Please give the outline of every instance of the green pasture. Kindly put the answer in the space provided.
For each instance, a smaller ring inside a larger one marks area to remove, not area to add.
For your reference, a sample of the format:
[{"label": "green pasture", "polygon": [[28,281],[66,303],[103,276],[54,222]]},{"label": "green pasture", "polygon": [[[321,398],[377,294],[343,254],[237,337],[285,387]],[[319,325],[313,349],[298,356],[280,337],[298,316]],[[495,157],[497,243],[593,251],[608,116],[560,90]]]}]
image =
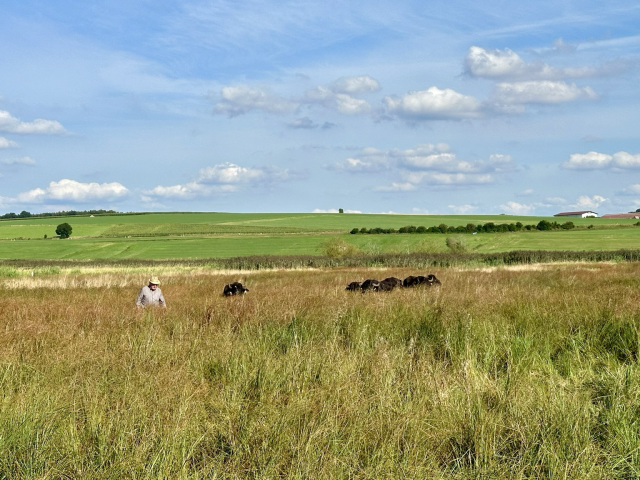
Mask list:
[{"label": "green pasture", "polygon": [[392,253],[437,252],[447,251],[446,241],[448,237],[460,238],[470,252],[486,253],[516,250],[611,250],[640,248],[640,228],[622,228],[618,229],[559,231],[541,232],[535,231],[486,234],[404,234],[382,235],[283,234],[275,235],[261,234],[190,236],[95,238],[87,238],[20,240],[0,240],[0,259],[160,259],[183,258],[224,258],[254,255],[323,255],[323,245],[327,240],[337,237],[356,246],[364,253]]},{"label": "green pasture", "polygon": [[[0,221],[0,259],[117,259],[222,258],[253,255],[323,255],[323,243],[336,236],[356,246],[362,253],[399,253],[447,251],[446,238],[453,236],[461,238],[469,252],[494,252],[516,250],[608,250],[640,248],[640,230],[632,219],[561,219],[550,217],[455,215],[319,214],[174,213],[64,217],[60,218],[34,218]],[[349,235],[352,228],[398,228],[409,225],[420,226],[482,224],[490,222],[536,224],[542,219],[561,221],[572,220],[579,228],[569,231],[530,231],[490,234],[415,234]],[[69,222],[73,228],[72,238],[65,240],[55,239],[55,227],[62,222]],[[593,229],[583,228],[593,224]]]},{"label": "green pasture", "polygon": [[511,223],[536,224],[543,219],[561,222],[569,220],[578,226],[593,225],[599,227],[622,225],[630,226],[638,221],[630,219],[565,218],[498,215],[406,215],[372,214],[259,213],[157,213],[122,215],[51,217],[6,220],[0,221],[0,239],[33,238],[53,237],[58,224],[65,222],[72,224],[74,237],[110,237],[180,235],[236,234],[321,232],[326,233],[345,233],[354,228],[398,228],[410,225],[427,227],[442,224],[453,226],[489,223]]}]

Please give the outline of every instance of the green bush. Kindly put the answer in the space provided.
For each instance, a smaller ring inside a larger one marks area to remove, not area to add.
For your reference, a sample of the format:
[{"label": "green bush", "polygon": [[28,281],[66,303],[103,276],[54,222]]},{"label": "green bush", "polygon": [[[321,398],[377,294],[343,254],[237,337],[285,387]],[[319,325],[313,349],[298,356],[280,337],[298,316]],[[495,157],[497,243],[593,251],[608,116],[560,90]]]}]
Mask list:
[{"label": "green bush", "polygon": [[467,252],[468,248],[464,240],[460,235],[455,237],[447,237],[445,242],[447,247],[454,253],[460,253]]},{"label": "green bush", "polygon": [[72,228],[69,224],[65,222],[66,223],[59,224],[56,229],[55,232],[61,239],[64,239],[69,238],[72,232]]},{"label": "green bush", "polygon": [[327,257],[334,258],[339,258],[344,257],[353,256],[361,252],[358,247],[354,245],[347,242],[341,238],[337,237],[327,239],[321,246],[323,252]]}]

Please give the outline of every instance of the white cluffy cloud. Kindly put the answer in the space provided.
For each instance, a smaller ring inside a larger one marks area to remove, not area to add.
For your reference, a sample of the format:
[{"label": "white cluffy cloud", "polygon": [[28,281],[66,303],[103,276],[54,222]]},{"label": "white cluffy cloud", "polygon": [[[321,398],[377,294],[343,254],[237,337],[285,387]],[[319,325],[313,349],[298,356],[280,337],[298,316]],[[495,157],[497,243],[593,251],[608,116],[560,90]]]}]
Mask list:
[{"label": "white cluffy cloud", "polygon": [[480,117],[481,111],[481,103],[474,97],[462,94],[451,89],[443,89],[433,86],[425,90],[410,92],[401,97],[391,96],[385,97],[383,101],[387,114],[396,115],[407,120],[450,119],[463,119]]},{"label": "white cluffy cloud", "polygon": [[83,183],[68,179],[63,179],[57,182],[52,181],[46,189],[38,188],[18,194],[16,201],[21,203],[36,204],[47,202],[58,202],[62,201],[82,203],[95,200],[114,200],[126,197],[129,193],[129,190],[121,184],[117,182],[99,184],[97,183]]},{"label": "white cluffy cloud", "polygon": [[22,134],[62,134],[67,133],[63,126],[59,122],[52,120],[40,119],[36,119],[31,122],[23,122],[13,116],[7,111],[0,110],[0,131]]},{"label": "white cluffy cloud", "polygon": [[230,163],[224,163],[204,168],[200,170],[196,179],[188,183],[169,186],[158,186],[144,192],[144,200],[149,200],[149,197],[160,197],[186,200],[198,197],[204,197],[216,194],[223,194],[236,192],[249,185],[272,183],[278,181],[288,180],[294,176],[291,172],[268,167],[264,168],[249,168]]},{"label": "white cluffy cloud", "polygon": [[568,102],[580,99],[594,99],[598,98],[597,94],[589,87],[580,87],[575,84],[568,84],[562,81],[546,81],[528,81],[509,83],[499,83],[495,86],[494,97],[494,101],[501,104],[514,105],[531,103],[546,104],[555,104]]},{"label": "white cluffy cloud", "polygon": [[4,137],[0,137],[0,149],[9,148],[14,148],[19,146],[16,142],[9,140]]},{"label": "white cluffy cloud", "polygon": [[371,105],[365,100],[355,97],[356,94],[374,92],[380,90],[380,85],[374,78],[366,75],[353,77],[342,77],[328,86],[318,86],[307,90],[301,98],[288,98],[272,93],[267,87],[251,87],[247,85],[228,86],[221,88],[220,99],[213,109],[215,113],[224,114],[233,117],[253,111],[260,111],[272,114],[287,114],[295,111],[304,105],[320,105],[328,109],[335,110],[344,114],[356,114],[365,113],[371,110]]},{"label": "white cluffy cloud", "polygon": [[309,104],[319,104],[329,109],[336,110],[344,114],[355,114],[366,113],[371,109],[371,105],[365,100],[357,98],[345,93],[337,93],[330,88],[322,86],[319,86],[306,91],[302,103]]},{"label": "white cluffy cloud", "polygon": [[587,196],[588,195],[583,195],[578,197],[575,204],[573,204],[570,206],[580,210],[587,209],[594,209],[598,208],[601,204],[609,201],[609,200],[599,195]]},{"label": "white cluffy cloud", "polygon": [[379,91],[381,87],[378,81],[367,75],[362,76],[350,77],[342,77],[335,81],[330,87],[333,92],[338,93],[352,94],[374,92]]},{"label": "white cluffy cloud", "polygon": [[444,185],[484,184],[494,182],[497,175],[515,171],[515,166],[510,156],[499,154],[491,155],[489,160],[477,160],[473,161],[458,159],[455,153],[449,152],[449,146],[444,143],[438,144],[422,144],[410,149],[396,149],[385,151],[374,148],[364,148],[358,156],[347,159],[343,162],[330,166],[331,169],[356,173],[369,173],[386,171],[397,172],[401,179],[390,184],[376,187],[376,191],[389,191],[403,192],[415,190],[419,184]]},{"label": "white cluffy cloud", "polygon": [[569,160],[562,164],[562,168],[568,169],[585,170],[593,170],[614,169],[621,170],[636,169],[640,168],[640,154],[631,154],[627,152],[621,151],[612,155],[591,151],[584,154],[571,154]]},{"label": "white cluffy cloud", "polygon": [[542,62],[527,63],[515,52],[507,48],[503,49],[488,50],[477,46],[471,46],[464,62],[466,73],[471,76],[497,80],[502,79],[551,80],[557,80],[567,78],[582,78],[591,77],[603,73],[603,69],[599,69],[592,67],[570,67],[556,68]]},{"label": "white cluffy cloud", "polygon": [[256,110],[275,114],[288,113],[298,108],[298,104],[289,100],[274,94],[264,87],[256,88],[252,88],[245,85],[223,87],[221,91],[221,100],[214,106],[214,112],[222,114],[227,114],[230,118]]},{"label": "white cluffy cloud", "polygon": [[500,209],[507,213],[515,215],[527,215],[533,212],[536,208],[537,204],[524,204],[513,201],[509,201],[504,204],[500,204]]}]

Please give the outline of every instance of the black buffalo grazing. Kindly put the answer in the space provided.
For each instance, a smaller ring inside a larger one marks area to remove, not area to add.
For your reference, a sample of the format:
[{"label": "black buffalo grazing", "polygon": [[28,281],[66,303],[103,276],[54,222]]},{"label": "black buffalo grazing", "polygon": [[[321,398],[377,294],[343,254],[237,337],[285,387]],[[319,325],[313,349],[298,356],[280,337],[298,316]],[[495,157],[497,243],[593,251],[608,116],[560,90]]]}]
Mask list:
[{"label": "black buffalo grazing", "polygon": [[379,290],[382,291],[390,291],[394,289],[392,288],[398,287],[402,287],[403,285],[403,281],[398,278],[394,277],[390,277],[381,281],[379,285]]},{"label": "black buffalo grazing", "polygon": [[359,282],[351,282],[346,288],[345,290],[350,291],[356,291],[361,289],[361,283]]},{"label": "black buffalo grazing", "polygon": [[250,290],[245,287],[239,282],[233,282],[233,283],[225,285],[223,291],[223,296],[230,296],[247,293]]},{"label": "black buffalo grazing", "polygon": [[380,283],[378,280],[370,279],[366,279],[361,285],[361,291],[365,291],[369,290],[378,291]]},{"label": "black buffalo grazing", "polygon": [[432,286],[438,284],[438,285],[442,283],[432,274],[425,276],[410,276],[404,279],[403,284],[404,287],[410,287],[419,285],[423,285]]}]

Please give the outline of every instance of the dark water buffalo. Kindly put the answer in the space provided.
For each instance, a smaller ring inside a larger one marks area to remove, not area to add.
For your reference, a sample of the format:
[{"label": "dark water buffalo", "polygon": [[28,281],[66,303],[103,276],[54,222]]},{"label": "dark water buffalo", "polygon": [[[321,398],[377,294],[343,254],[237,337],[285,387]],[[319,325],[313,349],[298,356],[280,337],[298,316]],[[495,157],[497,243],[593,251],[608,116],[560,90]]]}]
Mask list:
[{"label": "dark water buffalo", "polygon": [[345,290],[350,291],[357,291],[361,289],[361,283],[359,282],[351,282],[346,288]]},{"label": "dark water buffalo", "polygon": [[223,296],[231,296],[241,294],[250,291],[239,282],[233,282],[233,283],[225,285],[223,291]]},{"label": "dark water buffalo", "polygon": [[410,287],[420,285],[425,285],[430,286],[442,283],[432,274],[425,276],[409,276],[403,280],[403,287]]},{"label": "dark water buffalo", "polygon": [[365,291],[369,290],[378,291],[380,283],[378,280],[370,279],[366,279],[361,285],[361,291]]},{"label": "dark water buffalo", "polygon": [[382,291],[390,291],[394,289],[392,288],[398,287],[402,287],[403,285],[403,281],[398,278],[394,277],[390,277],[381,281],[379,285],[379,290]]}]

